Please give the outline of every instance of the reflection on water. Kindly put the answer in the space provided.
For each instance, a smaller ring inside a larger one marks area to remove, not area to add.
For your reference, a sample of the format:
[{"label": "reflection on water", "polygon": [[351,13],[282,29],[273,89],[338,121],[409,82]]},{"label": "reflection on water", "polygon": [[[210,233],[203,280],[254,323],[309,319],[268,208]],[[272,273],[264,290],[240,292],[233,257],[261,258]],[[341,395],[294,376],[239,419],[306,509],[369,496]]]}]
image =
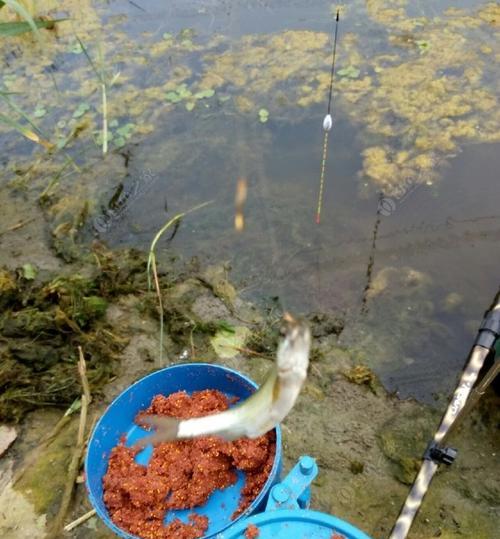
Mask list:
[{"label": "reflection on water", "polygon": [[[364,360],[381,373],[391,389],[429,399],[432,393],[450,389],[468,351],[476,325],[498,287],[500,216],[498,208],[498,75],[492,68],[499,54],[495,3],[474,1],[446,2],[352,1],[342,12],[337,66],[345,71],[336,78],[334,125],[331,133],[321,226],[314,222],[323,134],[320,126],[326,109],[333,20],[330,2],[204,1],[138,1],[79,6],[81,36],[95,55],[98,41],[104,42],[109,72],[120,72],[117,85],[109,90],[113,159],[102,162],[99,146],[82,136],[66,149],[81,169],[67,170],[60,177],[57,166],[43,164],[57,179],[56,188],[77,198],[89,197],[98,210],[91,216],[92,232],[115,246],[134,245],[146,249],[157,230],[175,214],[212,198],[216,203],[187,217],[167,246],[187,258],[195,255],[211,263],[229,262],[245,296],[258,301],[278,294],[285,307],[300,311],[321,310],[345,313],[347,323],[342,344],[359,349]],[[75,48],[73,28],[53,38],[53,57],[40,66],[26,70],[40,101],[51,100],[45,117],[39,120],[45,129],[57,126],[53,136],[62,141],[72,125],[99,136],[100,106],[91,68]],[[233,231],[235,188],[239,176],[249,180],[243,234]],[[13,167],[20,155],[29,159],[32,146],[0,130],[0,142],[6,145],[5,167]],[[3,84],[12,92],[22,89],[13,60],[4,58]],[[67,101],[62,101],[44,79],[50,63]],[[115,31],[105,37],[99,30],[99,18]],[[22,106],[34,108],[24,93],[16,97]],[[268,122],[259,122],[258,110],[269,110]],[[79,110],[87,124],[80,126]]]}]

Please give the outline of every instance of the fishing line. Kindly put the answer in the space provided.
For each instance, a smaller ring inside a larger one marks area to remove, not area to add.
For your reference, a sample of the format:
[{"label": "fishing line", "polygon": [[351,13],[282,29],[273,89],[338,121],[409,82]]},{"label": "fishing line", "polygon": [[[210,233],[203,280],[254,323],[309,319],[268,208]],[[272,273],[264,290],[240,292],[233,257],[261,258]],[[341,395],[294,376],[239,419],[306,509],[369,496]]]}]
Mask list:
[{"label": "fishing line", "polygon": [[[260,270],[269,276],[274,290],[273,296],[278,298],[276,302],[279,309],[284,312],[288,310],[288,294],[286,290],[286,281],[282,279],[279,271],[283,266],[282,261],[284,257],[283,249],[278,239],[279,229],[272,217],[273,198],[271,188],[271,179],[267,173],[266,156],[272,146],[272,133],[261,123],[242,115],[232,115],[232,125],[231,129],[233,144],[231,153],[233,157],[232,164],[229,168],[233,170],[231,179],[238,196],[237,177],[246,179],[247,197],[247,203],[252,202],[247,208],[250,225],[262,227],[259,249],[266,259],[266,263],[259,263]],[[234,36],[244,35],[238,11],[230,3],[227,26],[228,36],[232,36],[229,49],[235,57],[240,52],[241,44]],[[260,70],[264,71],[273,61],[272,55],[269,60],[260,64]],[[251,249],[248,240],[241,238],[240,248]],[[261,289],[263,280],[261,275],[259,285]],[[236,217],[239,213],[236,206]]]},{"label": "fishing line", "polygon": [[317,211],[316,214],[316,223],[320,224],[322,204],[324,191],[324,184],[326,167],[328,143],[328,136],[333,124],[331,113],[332,106],[333,86],[335,67],[336,49],[338,32],[339,14],[340,9],[337,9],[336,15],[335,30],[333,46],[332,62],[331,69],[329,95],[328,101],[327,114],[324,118],[323,123],[324,136],[321,166],[320,180]]}]

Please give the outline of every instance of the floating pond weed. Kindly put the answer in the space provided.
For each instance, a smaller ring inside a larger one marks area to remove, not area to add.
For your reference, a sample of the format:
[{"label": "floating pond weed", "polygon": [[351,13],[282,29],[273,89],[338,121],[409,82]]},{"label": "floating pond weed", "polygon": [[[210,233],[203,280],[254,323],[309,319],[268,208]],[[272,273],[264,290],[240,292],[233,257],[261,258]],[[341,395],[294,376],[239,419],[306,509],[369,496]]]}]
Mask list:
[{"label": "floating pond weed", "polygon": [[[372,23],[388,28],[387,42],[382,52],[376,52],[363,35],[347,34],[343,39],[343,50],[340,55],[336,86],[343,111],[367,133],[367,140],[374,135],[386,137],[387,149],[381,162],[375,165],[379,151],[366,150],[365,166],[359,174],[370,179],[375,186],[389,194],[410,177],[415,183],[433,181],[429,163],[443,162],[466,142],[491,142],[500,140],[498,97],[493,89],[483,84],[484,78],[492,75],[492,65],[484,62],[485,44],[468,38],[482,25],[494,26],[498,9],[492,4],[478,10],[476,16],[463,11],[450,11],[444,16],[428,20],[423,17],[408,17],[408,2],[371,1],[365,4]],[[220,54],[205,54],[206,70],[199,83],[219,90],[229,85],[237,89],[236,104],[241,113],[254,110],[253,102],[257,96],[273,95],[284,82],[288,81],[287,98],[295,93],[295,103],[306,108],[324,102],[329,87],[328,64],[328,34],[308,31],[287,31],[264,38],[260,36],[243,36],[238,44]],[[401,151],[409,152],[411,156],[404,167],[392,162],[392,155]],[[400,55],[397,49],[410,44],[407,54]],[[407,38],[395,39],[406,32]],[[391,176],[381,172],[390,170]]]},{"label": "floating pond weed", "polygon": [[267,109],[263,108],[261,108],[258,112],[259,117],[259,121],[262,123],[266,123],[268,121],[269,117],[269,112]]}]

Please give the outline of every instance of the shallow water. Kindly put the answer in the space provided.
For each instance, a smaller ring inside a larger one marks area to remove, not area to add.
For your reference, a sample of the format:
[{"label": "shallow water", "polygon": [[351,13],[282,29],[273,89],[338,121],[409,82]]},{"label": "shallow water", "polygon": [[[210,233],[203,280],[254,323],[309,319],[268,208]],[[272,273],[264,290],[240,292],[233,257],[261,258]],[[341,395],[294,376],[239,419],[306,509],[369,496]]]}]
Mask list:
[{"label": "shallow water", "polygon": [[[499,79],[489,64],[498,56],[498,22],[492,16],[478,17],[488,2],[351,2],[345,6],[340,23],[337,68],[359,67],[359,75],[337,77],[334,89],[334,127],[330,135],[325,194],[321,225],[314,224],[323,138],[321,126],[326,107],[329,64],[333,20],[330,2],[234,2],[208,1],[81,3],[67,8],[76,20],[56,39],[52,66],[63,93],[41,121],[48,131],[85,99],[93,112],[91,128],[98,132],[100,104],[97,86],[84,55],[68,52],[78,31],[94,55],[98,42],[104,45],[108,71],[120,71],[123,83],[109,90],[110,117],[135,124],[123,147],[110,149],[125,156],[125,169],[108,159],[94,175],[91,166],[100,160],[99,149],[85,134],[68,150],[80,166],[91,170],[84,178],[72,174],[60,188],[68,192],[80,187],[95,205],[86,238],[96,235],[111,245],[148,248],[154,234],[167,219],[208,199],[214,204],[188,216],[170,241],[162,240],[162,257],[172,252],[213,263],[227,262],[247,298],[263,302],[278,295],[284,307],[302,312],[325,311],[345,314],[347,325],[341,343],[360,350],[360,357],[377,371],[390,389],[426,400],[452,388],[472,342],[477,324],[498,288],[500,213],[498,209],[499,130],[494,113]],[[165,99],[169,76],[195,90],[213,86],[216,96],[197,101],[193,110]],[[35,157],[33,146],[12,132],[0,132],[0,142],[11,152],[3,158],[7,169]],[[248,177],[249,197],[245,207],[246,227],[240,235],[233,230],[234,194],[237,177]],[[402,73],[422,75],[404,87],[407,95],[390,94],[399,77],[384,81],[383,75],[400,64]],[[32,59],[16,50],[17,64],[4,55],[2,73],[19,78]],[[44,85],[34,86],[35,104],[52,92],[46,69],[35,75]],[[450,37],[445,45],[471,54],[462,61],[439,53],[443,36]],[[184,29],[194,29],[177,39],[181,43],[165,49],[163,44]],[[395,18],[381,8],[406,9],[406,18]],[[370,161],[366,150],[383,148],[383,156]],[[445,15],[448,7],[465,8],[462,16]],[[259,108],[271,111],[267,123],[259,123]],[[229,60],[224,70],[215,64],[220,53]],[[287,31],[312,31],[318,34],[294,34]],[[436,79],[445,86],[426,86]],[[406,22],[420,18],[409,30]],[[213,83],[214,72],[223,78]]]}]

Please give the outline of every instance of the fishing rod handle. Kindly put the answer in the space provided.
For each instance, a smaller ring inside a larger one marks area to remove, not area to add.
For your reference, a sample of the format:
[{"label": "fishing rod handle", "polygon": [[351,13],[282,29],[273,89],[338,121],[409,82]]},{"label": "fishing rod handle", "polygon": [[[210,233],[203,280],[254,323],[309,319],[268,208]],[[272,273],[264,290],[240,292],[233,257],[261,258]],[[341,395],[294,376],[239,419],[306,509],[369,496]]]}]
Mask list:
[{"label": "fishing rod handle", "polygon": [[435,444],[443,444],[457,418],[464,407],[481,370],[489,351],[486,347],[474,346],[470,355],[466,366],[460,378],[459,383],[448,406],[433,440]]},{"label": "fishing rod handle", "polygon": [[485,314],[479,329],[475,344],[476,345],[481,346],[490,350],[494,347],[496,342],[500,335],[500,290],[496,295],[494,300],[489,310]]},{"label": "fishing rod handle", "polygon": [[420,470],[396,522],[391,532],[389,539],[405,539],[419,510],[422,503],[423,499],[439,466],[433,460],[425,460]]}]

